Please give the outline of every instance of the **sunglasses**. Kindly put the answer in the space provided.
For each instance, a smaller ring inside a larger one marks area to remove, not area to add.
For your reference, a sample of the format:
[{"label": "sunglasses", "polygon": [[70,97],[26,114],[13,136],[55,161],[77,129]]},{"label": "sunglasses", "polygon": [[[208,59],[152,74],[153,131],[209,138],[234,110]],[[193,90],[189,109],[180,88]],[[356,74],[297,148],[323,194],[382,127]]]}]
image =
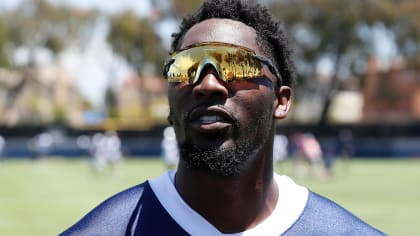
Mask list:
[{"label": "sunglasses", "polygon": [[197,83],[200,78],[201,71],[208,65],[213,66],[217,72],[220,79],[225,82],[241,80],[250,80],[262,77],[266,77],[262,69],[264,65],[268,67],[271,73],[275,75],[277,79],[278,86],[281,87],[282,83],[282,79],[280,74],[272,62],[267,58],[262,56],[256,55],[254,51],[248,48],[232,44],[217,42],[205,42],[192,45],[171,54],[171,59],[165,65],[163,71],[164,78],[170,82],[177,82],[191,84]]}]

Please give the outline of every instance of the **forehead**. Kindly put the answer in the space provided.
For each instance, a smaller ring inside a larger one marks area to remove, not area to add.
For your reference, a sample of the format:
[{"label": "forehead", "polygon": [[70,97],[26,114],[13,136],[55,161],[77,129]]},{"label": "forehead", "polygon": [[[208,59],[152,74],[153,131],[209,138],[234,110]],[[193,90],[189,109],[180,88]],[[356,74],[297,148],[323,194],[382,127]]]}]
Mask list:
[{"label": "forehead", "polygon": [[189,29],[184,36],[182,41],[181,48],[186,47],[190,45],[202,42],[221,42],[233,44],[243,46],[254,50],[257,54],[261,54],[256,40],[257,36],[255,31],[252,27],[248,26],[241,22],[228,19],[209,19],[198,23]]}]

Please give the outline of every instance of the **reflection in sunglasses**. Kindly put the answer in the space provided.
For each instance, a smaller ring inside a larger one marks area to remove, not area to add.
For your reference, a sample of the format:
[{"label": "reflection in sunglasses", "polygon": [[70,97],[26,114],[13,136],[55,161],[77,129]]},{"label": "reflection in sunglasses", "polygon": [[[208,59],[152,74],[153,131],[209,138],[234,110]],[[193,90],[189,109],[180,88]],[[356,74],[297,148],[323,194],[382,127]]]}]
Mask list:
[{"label": "reflection in sunglasses", "polygon": [[199,79],[201,71],[208,65],[213,66],[218,73],[221,80],[228,82],[236,80],[248,80],[265,76],[262,69],[263,65],[268,66],[270,72],[274,74],[277,78],[279,86],[281,86],[281,77],[273,63],[267,58],[256,55],[254,51],[247,48],[235,45],[217,42],[212,42],[208,43],[199,43],[186,48],[172,54],[169,62],[165,65],[163,73],[165,78],[170,82],[178,82],[190,84],[196,83]]}]

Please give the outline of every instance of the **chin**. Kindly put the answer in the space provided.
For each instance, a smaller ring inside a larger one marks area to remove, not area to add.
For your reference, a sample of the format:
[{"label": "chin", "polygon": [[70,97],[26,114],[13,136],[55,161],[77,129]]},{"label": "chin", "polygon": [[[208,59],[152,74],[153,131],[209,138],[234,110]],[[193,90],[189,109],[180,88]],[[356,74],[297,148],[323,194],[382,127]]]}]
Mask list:
[{"label": "chin", "polygon": [[227,177],[238,175],[249,158],[251,158],[257,147],[255,145],[233,143],[233,142],[224,143],[218,146],[213,145],[212,147],[208,147],[198,146],[191,142],[187,141],[180,145],[180,155],[186,164],[188,168],[207,173],[211,175]]}]

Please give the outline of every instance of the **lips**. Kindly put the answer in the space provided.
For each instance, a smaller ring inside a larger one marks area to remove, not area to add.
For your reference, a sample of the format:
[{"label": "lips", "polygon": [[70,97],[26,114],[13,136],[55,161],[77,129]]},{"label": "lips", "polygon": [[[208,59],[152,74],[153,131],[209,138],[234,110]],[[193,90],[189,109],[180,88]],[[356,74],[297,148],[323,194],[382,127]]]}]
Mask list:
[{"label": "lips", "polygon": [[193,109],[190,113],[188,117],[188,121],[192,126],[195,129],[199,132],[206,133],[212,133],[221,132],[233,125],[234,119],[225,109],[215,106],[210,107],[200,107]]}]

